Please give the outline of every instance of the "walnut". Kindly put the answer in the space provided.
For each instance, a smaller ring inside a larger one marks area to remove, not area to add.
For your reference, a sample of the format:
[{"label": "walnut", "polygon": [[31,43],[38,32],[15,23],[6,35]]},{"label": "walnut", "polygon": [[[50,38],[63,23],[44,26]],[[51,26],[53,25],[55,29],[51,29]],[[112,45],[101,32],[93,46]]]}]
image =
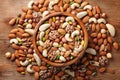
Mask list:
[{"label": "walnut", "polygon": [[74,31],[74,27],[72,26],[68,26],[64,29],[69,33],[70,33]]},{"label": "walnut", "polygon": [[108,64],[108,60],[106,56],[102,56],[100,57],[99,58],[99,62],[101,66],[106,66],[104,65]]},{"label": "walnut", "polygon": [[49,33],[49,38],[50,40],[54,40],[60,36],[57,30],[54,30]]}]

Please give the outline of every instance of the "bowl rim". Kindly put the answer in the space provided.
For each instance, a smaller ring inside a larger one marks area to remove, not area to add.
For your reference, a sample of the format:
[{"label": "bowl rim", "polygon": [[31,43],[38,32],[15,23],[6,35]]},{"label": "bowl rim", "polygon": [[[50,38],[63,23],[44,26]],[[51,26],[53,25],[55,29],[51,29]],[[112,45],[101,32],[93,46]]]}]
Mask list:
[{"label": "bowl rim", "polygon": [[[41,19],[36,26],[34,31],[35,31],[33,35],[33,44],[35,51],[35,52],[39,57],[39,58],[48,64],[54,66],[58,67],[67,66],[72,64],[78,61],[78,59],[80,59],[83,55],[87,47],[88,43],[88,34],[86,28],[84,26],[83,22],[78,18],[74,15],[69,13],[63,12],[57,12],[50,14],[47,16]],[[52,17],[54,17],[55,16],[70,16],[74,18],[78,23],[81,27],[83,31],[84,35],[84,40],[85,42],[84,47],[80,53],[79,53],[77,57],[72,60],[66,62],[56,63],[58,62],[53,62],[49,60],[42,56],[42,54],[40,53],[36,44],[36,40],[37,34],[39,30],[40,24],[41,26],[44,22],[46,20]]]}]

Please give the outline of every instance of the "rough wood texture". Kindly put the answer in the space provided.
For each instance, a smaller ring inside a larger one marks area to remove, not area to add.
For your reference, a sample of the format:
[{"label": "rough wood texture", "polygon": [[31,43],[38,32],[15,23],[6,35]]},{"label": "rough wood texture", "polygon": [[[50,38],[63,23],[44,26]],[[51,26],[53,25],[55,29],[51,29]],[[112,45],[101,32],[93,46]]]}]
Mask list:
[{"label": "rough wood texture", "polygon": [[[15,63],[14,63],[10,61],[5,58],[4,53],[7,51],[12,51],[12,50],[9,46],[8,42],[8,38],[7,36],[9,32],[9,31],[13,28],[8,25],[8,21],[13,17],[20,13],[21,11],[21,7],[23,6],[27,6],[27,4],[29,0],[0,0],[1,1],[0,4],[0,47],[1,45],[0,50],[0,80],[34,80],[34,77],[30,75],[27,74],[26,76],[22,75],[20,75],[20,74],[16,72],[16,67]],[[115,26],[116,30],[116,36],[115,40],[119,42],[120,44],[120,35],[119,37],[120,31],[120,1],[118,0],[86,0],[89,2],[93,5],[99,5],[101,8],[103,12],[107,13],[108,17],[109,17],[108,21]],[[117,51],[113,50],[114,58],[115,59],[111,60],[110,65],[108,67],[108,71],[104,74],[100,74],[91,80],[120,80],[120,50]],[[116,72],[113,75],[110,70],[111,69]]]}]

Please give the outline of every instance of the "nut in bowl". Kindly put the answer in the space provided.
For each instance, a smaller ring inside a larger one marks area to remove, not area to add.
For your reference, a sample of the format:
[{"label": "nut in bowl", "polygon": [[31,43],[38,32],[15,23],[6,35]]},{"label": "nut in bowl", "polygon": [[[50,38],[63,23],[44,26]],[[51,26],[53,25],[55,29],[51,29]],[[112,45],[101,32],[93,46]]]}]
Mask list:
[{"label": "nut in bowl", "polygon": [[40,21],[37,25],[35,29],[35,32],[33,38],[33,42],[36,53],[42,60],[51,65],[59,67],[63,66],[67,66],[70,65],[74,63],[83,56],[83,55],[88,43],[88,37],[86,28],[85,28],[83,23],[78,18],[71,14],[63,12],[58,12],[50,14],[49,15],[40,20]]}]

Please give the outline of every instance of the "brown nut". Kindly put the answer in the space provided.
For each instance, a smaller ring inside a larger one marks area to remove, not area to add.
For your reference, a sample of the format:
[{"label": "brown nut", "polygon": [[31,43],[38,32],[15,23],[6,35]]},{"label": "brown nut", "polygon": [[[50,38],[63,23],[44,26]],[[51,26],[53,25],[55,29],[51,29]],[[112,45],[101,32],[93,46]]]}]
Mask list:
[{"label": "brown nut", "polygon": [[23,67],[19,67],[17,68],[17,72],[21,73],[19,72],[25,72],[25,68]]},{"label": "brown nut", "polygon": [[16,22],[16,18],[14,18],[9,21],[9,25],[13,26],[13,24],[14,26]]}]

